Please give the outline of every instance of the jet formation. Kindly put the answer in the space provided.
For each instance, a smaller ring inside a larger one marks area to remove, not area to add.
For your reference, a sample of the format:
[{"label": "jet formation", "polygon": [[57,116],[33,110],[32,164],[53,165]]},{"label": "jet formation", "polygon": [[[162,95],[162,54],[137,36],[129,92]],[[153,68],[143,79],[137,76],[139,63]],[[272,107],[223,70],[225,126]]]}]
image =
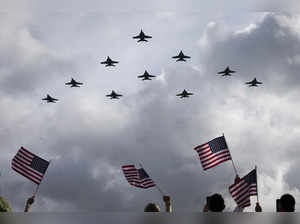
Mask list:
[{"label": "jet formation", "polygon": [[47,94],[46,98],[41,99],[47,101],[47,103],[57,103],[55,102],[59,100],[52,97],[48,94]]},{"label": "jet formation", "polygon": [[139,75],[138,78],[144,78],[141,80],[153,80],[151,78],[155,77],[157,76],[151,75],[147,72],[147,71],[146,69],[143,75]]},{"label": "jet formation", "polygon": [[133,39],[140,39],[136,42],[143,42],[141,41],[148,42],[147,38],[148,39],[153,37],[151,36],[145,35],[142,29],[139,34],[139,35],[133,37]]},{"label": "jet formation", "polygon": [[118,98],[123,96],[124,95],[118,94],[113,90],[112,90],[111,94],[106,95],[106,97],[110,97],[110,99],[120,99]]},{"label": "jet formation", "polygon": [[258,84],[262,84],[262,82],[257,81],[255,77],[253,80],[245,83],[246,84],[250,86],[248,87],[258,87]]},{"label": "jet formation", "polygon": [[179,62],[177,61],[186,61],[186,59],[192,58],[190,56],[184,55],[184,54],[181,50],[180,53],[176,56],[171,57],[178,60],[175,61]]},{"label": "jet formation", "polygon": [[218,74],[222,74],[222,76],[231,76],[231,73],[235,73],[237,71],[230,70],[229,66],[227,66],[225,70],[218,72]]},{"label": "jet formation", "polygon": [[182,92],[182,93],[176,95],[176,96],[180,96],[180,98],[186,98],[190,96],[191,95],[193,95],[193,93],[190,93],[184,89]]},{"label": "jet formation", "polygon": [[67,83],[64,84],[66,85],[70,85],[70,87],[81,87],[79,86],[84,84],[76,81],[72,78],[71,77],[71,81]]},{"label": "jet formation", "polygon": [[[140,32],[137,36],[135,36],[131,37],[134,39],[138,39],[137,42],[148,42],[147,38],[148,39],[152,38],[152,36],[147,35],[143,32],[142,28]],[[191,57],[184,54],[182,50],[181,49],[178,55],[172,57],[173,59],[177,59],[176,62],[181,61],[185,61],[186,63],[186,59],[190,59]],[[105,61],[100,62],[101,64],[105,64],[105,67],[114,66],[120,62],[112,60],[108,55]],[[229,66],[227,66],[224,70],[217,73],[217,74],[221,74],[223,76],[230,76],[234,73],[236,73],[236,71],[231,70]],[[151,78],[157,77],[153,75],[150,75],[146,69],[143,75],[136,76],[141,79],[144,80],[152,80]],[[71,87],[79,87],[84,84],[80,82],[78,82],[74,79],[72,77],[70,82],[65,83],[65,85],[69,85]],[[259,84],[262,84],[262,82],[257,81],[255,77],[253,80],[245,83],[246,84],[250,86],[248,87],[258,87]],[[186,98],[194,94],[190,92],[189,92],[184,89],[181,93],[177,94],[180,98]],[[118,99],[124,95],[118,94],[113,90],[112,90],[111,94],[106,95],[106,97],[110,97],[110,99]],[[51,97],[48,93],[46,97],[41,100],[44,100],[48,102],[46,103],[57,103],[55,102],[59,100],[58,99]]]},{"label": "jet formation", "polygon": [[107,61],[102,61],[101,64],[105,64],[106,67],[111,66],[116,66],[114,64],[120,63],[118,61],[114,61],[108,56],[106,60]]}]

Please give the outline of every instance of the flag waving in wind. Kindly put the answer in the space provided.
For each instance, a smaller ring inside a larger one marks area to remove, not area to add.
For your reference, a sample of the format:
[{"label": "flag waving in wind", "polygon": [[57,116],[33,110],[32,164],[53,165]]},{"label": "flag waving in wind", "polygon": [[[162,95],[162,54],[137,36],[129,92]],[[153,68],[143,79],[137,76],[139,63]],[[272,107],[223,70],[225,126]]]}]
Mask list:
[{"label": "flag waving in wind", "polygon": [[238,207],[242,208],[250,206],[250,196],[257,196],[257,177],[256,168],[249,173],[245,176],[237,181],[232,185],[229,188],[230,193],[236,202],[238,206]]},{"label": "flag waving in wind", "polygon": [[22,147],[21,147],[13,159],[11,164],[12,166],[13,171],[14,170],[25,177],[29,179],[35,183],[39,185],[40,184],[47,169],[49,164],[49,162],[37,156],[30,152],[26,149]]},{"label": "flag waving in wind", "polygon": [[207,170],[217,165],[226,161],[231,160],[231,156],[224,136],[220,136],[208,142],[198,146],[193,149],[198,153],[201,163],[204,170]]},{"label": "flag waving in wind", "polygon": [[127,180],[129,184],[139,188],[143,188],[145,189],[156,186],[156,185],[143,168],[137,169],[136,169],[134,165],[123,165],[122,168],[124,175]]}]

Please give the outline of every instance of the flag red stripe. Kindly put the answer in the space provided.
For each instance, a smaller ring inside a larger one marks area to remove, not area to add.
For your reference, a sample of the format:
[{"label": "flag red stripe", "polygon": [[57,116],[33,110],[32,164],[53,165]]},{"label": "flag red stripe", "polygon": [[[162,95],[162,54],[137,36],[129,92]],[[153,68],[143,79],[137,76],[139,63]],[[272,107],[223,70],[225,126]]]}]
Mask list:
[{"label": "flag red stripe", "polygon": [[19,161],[18,158],[14,158],[12,161],[12,163],[16,163],[20,166],[29,171],[33,174],[31,175],[37,176],[39,178],[43,178],[43,175],[40,174],[25,164]]},{"label": "flag red stripe", "polygon": [[225,160],[220,160],[220,161],[210,166],[207,166],[203,169],[205,170],[209,169],[215,166],[219,165],[219,164],[229,160],[231,160],[231,158],[229,157],[227,158],[223,159]]},{"label": "flag red stripe", "polygon": [[33,176],[33,178],[39,179],[40,181],[42,178],[43,177],[37,174],[33,171],[27,167],[25,166],[24,166],[17,161],[15,160],[13,160],[12,163],[13,166],[16,166],[21,169],[25,171],[26,172],[27,172]]},{"label": "flag red stripe", "polygon": [[[211,159],[223,154],[229,154],[228,151],[229,150],[225,150],[217,153],[211,153],[202,157],[200,157],[200,160],[205,163],[207,161],[211,160]],[[208,159],[204,159],[208,157],[209,157]]]},{"label": "flag red stripe", "polygon": [[231,159],[230,154],[225,154],[227,155],[223,155],[218,157],[217,158],[210,161],[211,160],[206,160],[211,162],[202,162],[203,166],[207,167],[208,166],[219,160],[225,161],[227,160],[221,160],[224,159],[230,160]]},{"label": "flag red stripe", "polygon": [[34,157],[32,157],[25,153],[21,151],[19,151],[16,156],[21,156],[25,158],[29,161],[31,162],[33,158]]},{"label": "flag red stripe", "polygon": [[40,182],[41,180],[40,178],[35,176],[31,174],[28,170],[24,169],[24,167],[20,166],[17,164],[13,164],[12,168],[18,169],[21,173],[21,170],[24,174],[24,176],[29,177],[30,175],[31,179],[30,177],[31,181],[33,179],[36,181]]},{"label": "flag red stripe", "polygon": [[196,150],[206,145],[208,145],[208,143],[204,143],[204,144],[196,146],[194,149]]},{"label": "flag red stripe", "polygon": [[32,176],[26,174],[22,171],[17,169],[16,167],[12,167],[12,169],[16,171],[16,172],[29,179],[35,183],[38,184],[40,184],[40,182],[35,180],[35,179],[32,178]]},{"label": "flag red stripe", "polygon": [[208,144],[207,146],[200,148],[199,147],[196,151],[199,153],[201,153],[201,152],[211,148],[209,146]]},{"label": "flag red stripe", "polygon": [[34,158],[32,157],[36,156],[34,154],[30,152],[26,149],[23,147],[22,146],[20,150],[22,151],[30,157]]},{"label": "flag red stripe", "polygon": [[31,163],[32,162],[29,162],[22,157],[18,156],[15,156],[14,160],[15,159],[19,161],[21,161],[19,162],[29,166]]}]

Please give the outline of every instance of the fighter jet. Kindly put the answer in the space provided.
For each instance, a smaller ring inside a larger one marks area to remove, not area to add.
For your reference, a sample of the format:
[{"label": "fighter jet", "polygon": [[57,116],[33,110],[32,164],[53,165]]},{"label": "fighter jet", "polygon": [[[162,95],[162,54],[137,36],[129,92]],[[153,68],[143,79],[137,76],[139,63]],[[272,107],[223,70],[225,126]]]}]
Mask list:
[{"label": "fighter jet", "polygon": [[147,42],[149,41],[145,39],[150,38],[152,38],[152,36],[145,35],[143,31],[141,30],[139,34],[139,35],[133,37],[133,39],[140,39],[136,42],[140,42],[143,41]]},{"label": "fighter jet", "polygon": [[70,85],[70,87],[81,87],[79,86],[84,84],[76,81],[72,78],[71,77],[71,81],[67,83],[64,84],[66,85]]},{"label": "fighter jet", "polygon": [[116,66],[113,64],[120,63],[118,61],[114,61],[108,56],[106,60],[106,61],[101,62],[101,64],[107,64],[105,65],[106,67],[111,66]]},{"label": "fighter jet", "polygon": [[42,99],[42,100],[46,100],[48,104],[49,103],[55,103],[57,102],[54,102],[59,100],[51,97],[51,96],[47,94],[47,97]]},{"label": "fighter jet", "polygon": [[229,66],[227,66],[225,70],[218,72],[218,74],[222,74],[222,76],[231,76],[231,73],[235,73],[237,71],[230,70]]},{"label": "fighter jet", "polygon": [[256,78],[252,79],[254,80],[244,83],[250,86],[248,87],[253,87],[254,86],[259,87],[256,85],[261,84],[263,83],[258,81],[257,82]]},{"label": "fighter jet", "polygon": [[176,95],[176,96],[180,96],[180,98],[186,98],[190,96],[191,95],[193,95],[193,93],[190,93],[188,92],[184,89],[182,93]]},{"label": "fighter jet", "polygon": [[153,75],[150,75],[147,71],[146,69],[144,73],[144,74],[137,77],[140,78],[144,78],[141,80],[152,80],[151,77],[157,77]]},{"label": "fighter jet", "polygon": [[110,99],[120,99],[118,98],[123,96],[119,94],[118,94],[114,91],[112,90],[111,94],[107,95],[106,96],[106,97],[110,97]]},{"label": "fighter jet", "polygon": [[180,53],[176,56],[171,57],[178,60],[175,61],[187,61],[184,59],[190,58],[192,57],[184,55],[182,51],[180,51]]}]

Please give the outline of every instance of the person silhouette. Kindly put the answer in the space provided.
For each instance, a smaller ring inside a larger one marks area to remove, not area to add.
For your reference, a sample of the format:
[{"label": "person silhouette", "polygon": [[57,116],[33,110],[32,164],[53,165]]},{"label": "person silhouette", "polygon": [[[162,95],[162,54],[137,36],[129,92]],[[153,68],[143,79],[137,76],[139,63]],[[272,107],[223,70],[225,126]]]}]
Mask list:
[{"label": "person silhouette", "polygon": [[284,194],[284,196],[283,194],[279,200],[279,202],[277,210],[279,212],[294,212],[295,210],[295,198],[290,194]]},{"label": "person silhouette", "polygon": [[0,198],[0,212],[10,212],[12,211],[11,207],[9,203],[5,198],[1,197]]},{"label": "person silhouette", "polygon": [[221,212],[225,209],[225,205],[223,197],[219,194],[217,194],[217,193],[207,197],[207,201],[203,209],[203,212]]},{"label": "person silhouette", "polygon": [[[153,203],[148,203],[144,209],[144,212],[160,212],[160,208],[157,204]],[[168,212],[172,212],[171,201],[170,196],[163,195],[163,200],[165,204],[165,211]]]}]

